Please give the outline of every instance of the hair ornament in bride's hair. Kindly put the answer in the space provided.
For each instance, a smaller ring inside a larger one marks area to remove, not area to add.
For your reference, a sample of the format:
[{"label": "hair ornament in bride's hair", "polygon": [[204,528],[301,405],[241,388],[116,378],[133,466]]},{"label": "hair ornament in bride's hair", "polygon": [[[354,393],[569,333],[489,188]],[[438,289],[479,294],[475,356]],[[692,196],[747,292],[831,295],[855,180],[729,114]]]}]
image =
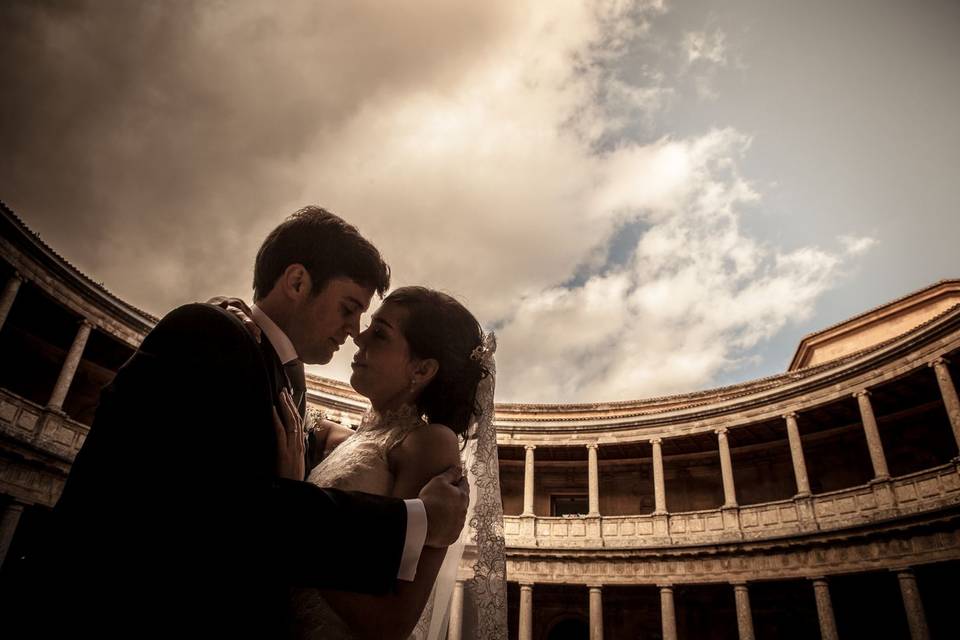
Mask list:
[{"label": "hair ornament in bride's hair", "polygon": [[487,364],[496,350],[496,335],[492,332],[484,334],[479,345],[471,352],[470,359],[476,361]]}]

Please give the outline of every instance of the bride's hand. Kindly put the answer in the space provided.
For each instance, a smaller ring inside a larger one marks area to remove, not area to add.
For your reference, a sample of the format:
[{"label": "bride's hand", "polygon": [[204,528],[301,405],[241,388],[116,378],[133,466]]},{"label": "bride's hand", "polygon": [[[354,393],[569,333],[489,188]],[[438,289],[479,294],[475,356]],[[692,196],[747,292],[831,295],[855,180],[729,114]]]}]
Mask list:
[{"label": "bride's hand", "polygon": [[220,307],[229,312],[242,322],[244,327],[255,339],[259,343],[261,340],[261,330],[252,317],[252,310],[242,299],[222,296],[217,296],[207,301],[207,303]]},{"label": "bride's hand", "polygon": [[300,481],[304,479],[305,471],[303,422],[291,396],[287,390],[282,390],[280,396],[279,413],[275,405],[273,418],[277,444],[277,475],[284,478]]}]

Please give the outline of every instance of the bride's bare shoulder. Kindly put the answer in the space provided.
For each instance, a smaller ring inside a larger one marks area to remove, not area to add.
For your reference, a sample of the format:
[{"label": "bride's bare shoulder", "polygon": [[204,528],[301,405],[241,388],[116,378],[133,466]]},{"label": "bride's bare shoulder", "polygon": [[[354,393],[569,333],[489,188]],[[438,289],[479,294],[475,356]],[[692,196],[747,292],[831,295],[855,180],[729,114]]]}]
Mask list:
[{"label": "bride's bare shoulder", "polygon": [[460,463],[460,451],[458,437],[451,429],[442,424],[432,423],[417,428],[404,438],[402,442],[392,450],[391,455],[397,465],[408,467],[419,468],[430,471],[431,476],[443,471],[448,467]]}]

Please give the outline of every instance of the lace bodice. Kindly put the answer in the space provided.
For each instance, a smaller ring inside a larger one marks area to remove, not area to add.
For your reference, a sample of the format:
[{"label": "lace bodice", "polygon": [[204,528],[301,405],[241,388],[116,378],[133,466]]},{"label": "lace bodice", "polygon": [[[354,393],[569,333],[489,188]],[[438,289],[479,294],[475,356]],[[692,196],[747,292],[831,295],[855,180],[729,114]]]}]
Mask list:
[{"label": "lace bodice", "polygon": [[364,492],[382,495],[391,495],[395,479],[389,467],[388,458],[390,451],[406,438],[408,434],[425,423],[412,407],[406,406],[395,412],[389,412],[383,417],[372,411],[366,414],[356,432],[341,444],[325,459],[312,470],[307,481],[317,486]]},{"label": "lace bodice", "polygon": [[[365,415],[355,434],[351,435],[309,473],[308,482],[321,487],[364,492],[381,495],[391,495],[396,480],[387,461],[390,451],[404,440],[411,432],[425,423],[412,407],[406,406],[400,410],[380,415],[372,411]],[[353,637],[349,629],[329,606],[316,588],[293,589],[292,597],[293,613],[293,636],[301,640],[347,640]]]}]

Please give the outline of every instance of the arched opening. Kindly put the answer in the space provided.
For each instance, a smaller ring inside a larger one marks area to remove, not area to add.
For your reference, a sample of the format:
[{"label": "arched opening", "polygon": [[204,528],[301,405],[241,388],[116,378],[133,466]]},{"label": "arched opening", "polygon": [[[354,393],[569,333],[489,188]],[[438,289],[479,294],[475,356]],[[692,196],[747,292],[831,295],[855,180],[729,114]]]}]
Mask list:
[{"label": "arched opening", "polygon": [[564,618],[554,623],[547,634],[547,640],[587,640],[589,637],[589,624],[587,620],[579,616]]}]

